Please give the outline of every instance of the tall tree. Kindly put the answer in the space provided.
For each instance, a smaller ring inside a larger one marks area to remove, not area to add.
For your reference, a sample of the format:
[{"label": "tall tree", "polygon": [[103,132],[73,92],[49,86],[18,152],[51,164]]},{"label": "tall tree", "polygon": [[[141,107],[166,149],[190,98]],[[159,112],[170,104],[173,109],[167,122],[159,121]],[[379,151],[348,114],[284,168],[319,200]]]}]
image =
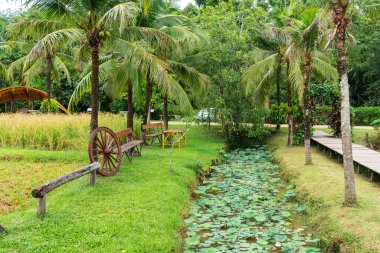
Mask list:
[{"label": "tall tree", "polygon": [[320,9],[316,7],[307,7],[300,16],[299,22],[291,28],[292,43],[291,50],[299,51],[303,58],[303,83],[304,81],[302,96],[302,105],[304,117],[304,133],[305,155],[305,165],[312,165],[311,148],[311,116],[310,93],[310,84],[313,68],[317,71],[324,73],[324,76],[334,80],[337,76],[336,69],[319,58],[315,57],[320,45],[320,36],[325,28],[321,21]]},{"label": "tall tree", "polygon": [[[61,73],[63,73],[70,84],[71,82],[70,74],[63,60],[59,56],[59,50],[66,45],[63,43],[58,43],[54,45],[47,43],[45,36],[62,27],[62,24],[48,19],[47,16],[40,12],[36,11],[31,11],[23,16],[18,17],[14,23],[10,24],[7,28],[11,39],[21,40],[15,43],[14,41],[9,43],[17,46],[21,43],[27,48],[31,49],[28,55],[25,56],[18,59],[11,64],[8,71],[10,80],[14,80],[14,75],[17,71],[21,76],[21,83],[28,85],[32,83],[41,75],[46,75],[46,83],[47,99],[51,98],[52,83],[53,79],[59,84]],[[24,42],[21,41],[22,38]]]},{"label": "tall tree", "polygon": [[333,14],[332,18],[334,26],[334,31],[325,48],[328,48],[335,40],[337,53],[337,67],[340,79],[340,91],[341,113],[341,128],[342,140],[343,160],[345,183],[345,199],[344,203],[347,205],[356,205],[357,201],[354,168],[352,149],[352,142],[350,106],[350,96],[347,69],[347,40],[351,37],[348,33],[348,27],[351,23],[353,14],[359,11],[366,14],[371,18],[375,20],[379,19],[380,15],[380,4],[366,5],[367,4],[357,5],[352,1],[348,0],[338,0],[336,1],[329,1],[328,7],[331,8]]},{"label": "tall tree", "polygon": [[64,24],[64,28],[53,32],[46,36],[46,43],[53,45],[69,40],[77,41],[85,46],[90,53],[92,66],[91,85],[91,105],[92,109],[90,127],[91,131],[98,127],[99,101],[99,78],[100,50],[107,39],[106,33],[114,32],[117,27],[120,34],[129,24],[133,23],[138,13],[138,9],[135,3],[131,2],[120,3],[120,1],[112,0],[79,0],[75,1],[63,0],[52,0],[48,1],[42,0],[28,0],[27,4],[45,13],[53,20],[57,20]]}]

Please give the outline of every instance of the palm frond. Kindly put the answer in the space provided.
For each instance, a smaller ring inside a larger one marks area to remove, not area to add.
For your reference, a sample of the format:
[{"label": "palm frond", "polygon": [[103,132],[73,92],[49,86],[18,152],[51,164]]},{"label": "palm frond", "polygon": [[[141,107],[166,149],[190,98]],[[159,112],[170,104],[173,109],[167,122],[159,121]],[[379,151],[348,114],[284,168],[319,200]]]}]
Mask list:
[{"label": "palm frond", "polygon": [[187,86],[194,92],[199,95],[203,91],[209,86],[211,82],[210,78],[206,75],[201,73],[194,68],[187,65],[183,63],[172,61],[168,61],[169,65],[175,74],[179,79],[182,82]]},{"label": "palm frond", "polygon": [[10,34],[12,38],[20,39],[21,36],[26,40],[33,38],[39,38],[54,31],[59,30],[65,28],[68,24],[51,19],[41,19],[29,17],[19,17],[18,21],[7,26],[7,30]]},{"label": "palm frond", "polygon": [[375,22],[379,20],[380,16],[380,4],[374,4],[370,5],[366,5],[365,4],[364,9],[369,17],[375,21]]},{"label": "palm frond", "polygon": [[159,51],[165,54],[176,55],[181,55],[181,48],[178,42],[172,37],[166,33],[162,31],[153,28],[143,27],[129,27],[124,30],[122,38],[126,39],[127,41],[134,42],[142,40],[146,41],[150,45]]},{"label": "palm frond", "polygon": [[168,86],[167,89],[163,90],[163,93],[168,95],[168,97],[174,100],[179,104],[181,108],[184,113],[189,114],[191,113],[193,108],[185,90],[183,88],[176,80],[172,78],[171,81],[171,85]]},{"label": "palm frond", "polygon": [[157,84],[162,93],[166,94],[174,100],[181,104],[186,110],[190,110],[191,105],[186,95],[185,99],[183,88],[179,88],[179,84],[171,74],[173,71],[167,63],[156,56],[150,53],[143,48],[137,45],[124,40],[119,39],[115,49],[116,51],[125,56],[125,60],[129,62],[130,70],[139,71],[142,73],[150,73],[150,78],[153,83]]},{"label": "palm frond", "polygon": [[164,27],[160,29],[160,30],[164,32],[176,40],[186,54],[191,53],[197,49],[201,49],[207,45],[208,41],[207,37],[200,33],[197,33],[188,29],[187,27],[183,26],[175,26],[171,27]]},{"label": "palm frond", "polygon": [[134,23],[139,12],[139,10],[135,3],[131,2],[125,2],[127,3],[122,3],[115,6],[105,13],[103,16],[99,21],[99,25],[100,27],[111,28],[117,21],[119,28],[120,35],[124,30],[124,29]]},{"label": "palm frond", "polygon": [[84,34],[81,29],[62,29],[64,30],[59,30],[51,33],[45,36],[45,37],[38,41],[36,45],[32,49],[26,59],[24,69],[28,69],[31,64],[39,58],[46,55],[47,53],[52,54],[60,47],[68,41],[73,40],[78,40],[82,39]]},{"label": "palm frond", "polygon": [[23,79],[26,84],[27,85],[31,85],[45,72],[46,68],[46,60],[45,62],[43,58],[41,58],[36,61],[25,71],[23,75]]},{"label": "palm frond", "polygon": [[24,64],[27,57],[27,55],[16,60],[9,65],[7,72],[7,79],[11,81],[14,81],[16,73],[17,74],[22,75],[23,69]]},{"label": "palm frond", "polygon": [[272,82],[274,79],[276,73],[276,69],[278,65],[278,61],[282,58],[277,52],[264,59],[254,64],[244,73],[243,78],[243,82],[246,86],[246,90],[247,94],[253,93],[253,99],[256,104],[259,105],[263,102],[270,92],[272,86]]},{"label": "palm frond", "polygon": [[61,72],[66,78],[69,84],[71,84],[71,81],[70,72],[67,68],[63,61],[57,56],[56,55],[53,59],[52,64],[53,62],[53,69],[57,71],[58,73],[58,77],[57,75],[58,81]]},{"label": "palm frond", "polygon": [[7,79],[7,68],[4,64],[0,62],[0,77],[4,79]]},{"label": "palm frond", "polygon": [[300,99],[301,102],[302,98],[302,95],[304,83],[303,72],[302,72],[299,60],[295,59],[289,61],[289,72],[287,77],[287,81],[290,83],[294,90],[296,90],[298,95]]},{"label": "palm frond", "polygon": [[[84,94],[91,92],[91,84],[92,72],[90,72],[86,75],[85,75],[77,85],[70,99],[68,108],[71,112],[72,111],[74,110],[76,105],[77,105]],[[110,60],[105,62],[99,65],[99,77],[100,81],[107,79],[112,72],[115,67],[116,61],[113,59]]]},{"label": "palm frond", "polygon": [[312,60],[313,60],[312,65],[312,71],[317,74],[326,79],[332,81],[337,81],[339,77],[339,75],[337,69],[327,62],[317,57],[313,57]]},{"label": "palm frond", "polygon": [[189,22],[189,18],[185,16],[181,15],[180,15],[168,14],[170,15],[165,15],[158,17],[155,21],[155,27],[159,29],[160,28],[165,27],[169,27],[182,25],[188,22]]}]

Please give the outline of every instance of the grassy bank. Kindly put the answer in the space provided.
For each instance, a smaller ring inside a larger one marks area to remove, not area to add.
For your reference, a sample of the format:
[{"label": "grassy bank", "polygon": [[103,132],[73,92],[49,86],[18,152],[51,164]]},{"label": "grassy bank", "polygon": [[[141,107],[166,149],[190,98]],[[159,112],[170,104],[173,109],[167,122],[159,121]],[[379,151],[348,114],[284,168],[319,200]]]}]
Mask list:
[{"label": "grassy bank", "polygon": [[[34,203],[31,203],[23,210],[0,216],[0,222],[9,232],[0,236],[0,252],[169,252],[178,251],[181,247],[181,240],[179,231],[183,224],[182,216],[187,211],[189,198],[189,187],[194,179],[194,169],[198,166],[207,166],[223,145],[223,140],[204,131],[202,127],[194,126],[189,130],[188,141],[188,146],[180,149],[173,149],[172,168],[170,168],[170,149],[163,150],[158,146],[143,149],[143,156],[135,158],[132,165],[124,161],[120,171],[115,176],[106,178],[98,177],[96,188],[87,187],[87,177],[82,178],[52,192],[48,197],[47,216],[42,220],[37,218]],[[24,154],[23,150],[12,151],[13,155]]]},{"label": "grassy bank", "polygon": [[286,131],[284,128],[281,134],[276,136],[270,141],[269,146],[274,152],[275,158],[280,162],[284,175],[295,185],[298,192],[308,203],[308,214],[304,217],[307,224],[310,227],[318,234],[324,243],[326,251],[337,252],[338,247],[344,252],[380,252],[380,188],[378,184],[369,182],[364,178],[360,176],[356,176],[357,189],[358,199],[361,206],[353,208],[343,207],[344,181],[343,170],[342,165],[326,156],[314,147],[312,151],[314,166],[304,166],[304,151],[303,147],[296,147],[288,148],[286,145]]}]

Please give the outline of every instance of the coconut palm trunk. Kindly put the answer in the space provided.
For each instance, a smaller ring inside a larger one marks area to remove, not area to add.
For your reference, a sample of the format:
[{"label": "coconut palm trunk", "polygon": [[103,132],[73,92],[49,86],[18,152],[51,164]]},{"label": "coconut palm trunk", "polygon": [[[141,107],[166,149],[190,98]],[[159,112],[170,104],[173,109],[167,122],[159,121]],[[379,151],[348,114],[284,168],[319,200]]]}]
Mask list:
[{"label": "coconut palm trunk", "polygon": [[48,53],[46,57],[47,63],[47,98],[50,102],[51,96],[51,87],[52,79],[51,75],[52,69],[52,56],[49,54]]},{"label": "coconut palm trunk", "polygon": [[169,119],[168,110],[168,97],[166,94],[164,97],[164,109],[163,113],[164,129],[167,130],[168,130],[168,123]]},{"label": "coconut palm trunk", "polygon": [[146,89],[145,102],[143,116],[143,124],[147,124],[150,111],[150,106],[152,97],[153,89],[153,85],[150,74],[150,70],[149,68],[146,77]]},{"label": "coconut palm trunk", "polygon": [[129,128],[133,129],[133,119],[134,115],[133,96],[133,90],[132,83],[131,79],[128,79],[128,106],[127,123],[127,128]]},{"label": "coconut palm trunk", "polygon": [[[91,115],[91,119],[90,126],[91,132],[97,128],[98,126],[99,103],[99,49],[99,44],[95,36],[91,39],[91,47],[92,67],[91,88],[91,106],[92,110]],[[96,33],[96,31],[93,32]]]},{"label": "coconut palm trunk", "polygon": [[290,63],[288,59],[286,62],[286,73],[287,71],[286,77],[287,75],[286,81],[287,99],[287,103],[289,108],[288,121],[288,138],[287,145],[289,146],[293,146],[293,135],[294,131],[293,126],[294,126],[293,121],[294,118],[292,109],[293,105],[292,96],[291,84],[289,78],[288,80],[290,69]]},{"label": "coconut palm trunk", "polygon": [[[150,111],[150,106],[152,97],[153,89],[153,84],[150,75],[150,70],[149,68],[146,77],[146,89],[145,102],[143,114],[143,120],[142,124],[148,124],[148,120]],[[144,144],[146,145],[147,144],[146,139],[146,131],[143,131],[143,129],[141,129],[141,139],[142,139]]]},{"label": "coconut palm trunk", "polygon": [[[281,102],[281,74],[282,70],[281,66],[282,62],[280,61],[279,60],[277,70],[276,87],[277,91],[276,92],[276,102],[279,110]],[[278,133],[280,132],[281,124],[280,122],[277,122],[276,128],[276,132]]]},{"label": "coconut palm trunk", "polygon": [[356,189],[355,185],[354,168],[352,150],[352,138],[351,134],[350,111],[349,86],[347,72],[346,38],[346,32],[349,19],[346,17],[347,13],[347,9],[351,1],[338,1],[333,6],[334,15],[333,20],[337,31],[335,38],[338,55],[337,60],[337,68],[339,73],[340,79],[341,116],[341,126],[342,140],[343,160],[345,184],[345,205],[357,205]]},{"label": "coconut palm trunk", "polygon": [[309,85],[311,72],[312,62],[311,52],[306,52],[305,55],[304,77],[303,99],[303,103],[304,123],[304,134],[305,156],[305,165],[312,165],[311,148],[311,140],[310,131],[311,125],[310,104],[310,98]]}]

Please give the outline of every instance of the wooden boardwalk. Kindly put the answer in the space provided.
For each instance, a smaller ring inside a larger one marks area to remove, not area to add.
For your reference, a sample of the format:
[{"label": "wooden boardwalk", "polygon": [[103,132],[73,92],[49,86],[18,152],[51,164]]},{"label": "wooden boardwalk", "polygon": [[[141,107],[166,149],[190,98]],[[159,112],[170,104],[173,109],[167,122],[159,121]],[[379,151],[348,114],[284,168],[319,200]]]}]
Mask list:
[{"label": "wooden boardwalk", "polygon": [[[352,144],[353,152],[353,156],[355,167],[356,172],[370,178],[373,181],[380,181],[380,152],[375,151],[366,147],[356,144]],[[311,139],[312,139],[312,143],[316,145],[331,157],[337,157],[339,161],[342,161],[342,140],[334,137],[324,132],[320,131],[316,131]]]}]

